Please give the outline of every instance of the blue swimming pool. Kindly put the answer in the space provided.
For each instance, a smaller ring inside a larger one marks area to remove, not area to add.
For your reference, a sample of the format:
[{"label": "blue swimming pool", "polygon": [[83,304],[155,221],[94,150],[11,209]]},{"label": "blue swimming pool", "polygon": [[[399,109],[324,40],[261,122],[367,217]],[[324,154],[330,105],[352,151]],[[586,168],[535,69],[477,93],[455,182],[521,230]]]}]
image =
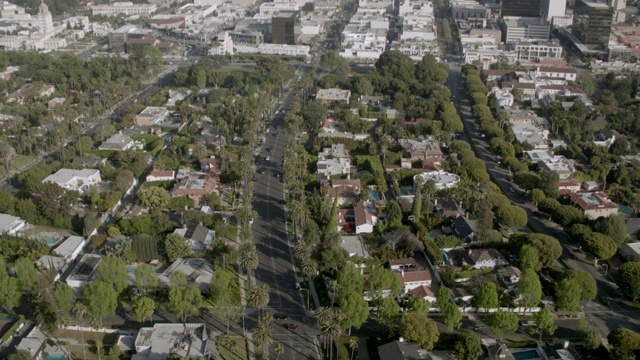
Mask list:
[{"label": "blue swimming pool", "polygon": [[46,360],[64,360],[66,357],[64,353],[51,353],[47,355]]},{"label": "blue swimming pool", "polygon": [[42,236],[42,241],[44,241],[47,245],[51,246],[57,244],[59,240],[54,237],[50,236],[44,236],[43,238]]},{"label": "blue swimming pool", "polygon": [[380,200],[380,195],[378,191],[374,190],[370,190],[369,193],[370,199],[376,201]]},{"label": "blue swimming pool", "polygon": [[536,360],[541,359],[537,351],[535,350],[529,350],[525,351],[513,353],[512,352],[513,357],[517,360]]}]

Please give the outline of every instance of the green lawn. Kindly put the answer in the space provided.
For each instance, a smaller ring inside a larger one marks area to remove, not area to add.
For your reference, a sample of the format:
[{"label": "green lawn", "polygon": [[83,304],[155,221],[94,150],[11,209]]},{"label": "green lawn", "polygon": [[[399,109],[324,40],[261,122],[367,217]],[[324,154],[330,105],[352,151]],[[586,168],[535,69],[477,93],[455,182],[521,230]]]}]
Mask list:
[{"label": "green lawn", "polygon": [[[216,341],[216,345],[219,353],[222,359],[227,360],[244,360],[249,359],[249,356],[247,340],[245,338],[237,336],[222,335],[217,337]],[[226,339],[235,339],[234,346],[227,349]]]},{"label": "green lawn", "polygon": [[[12,160],[10,164],[10,171],[17,171],[21,172],[24,168],[34,161],[35,157],[31,156],[20,155],[16,155]],[[0,178],[4,178],[7,174],[5,170],[4,161],[0,165]]]},{"label": "green lawn", "polygon": [[[113,344],[117,342],[118,335],[115,333],[107,334],[99,332],[92,332],[84,331],[84,332],[72,330],[57,330],[54,335],[63,342],[67,339],[74,340],[73,343],[78,345],[68,345],[68,348],[72,353],[75,358],[80,359],[96,360],[100,358],[96,351],[96,341],[101,340],[104,347],[104,350],[109,350]],[[83,348],[83,341],[84,343],[84,351]]]}]

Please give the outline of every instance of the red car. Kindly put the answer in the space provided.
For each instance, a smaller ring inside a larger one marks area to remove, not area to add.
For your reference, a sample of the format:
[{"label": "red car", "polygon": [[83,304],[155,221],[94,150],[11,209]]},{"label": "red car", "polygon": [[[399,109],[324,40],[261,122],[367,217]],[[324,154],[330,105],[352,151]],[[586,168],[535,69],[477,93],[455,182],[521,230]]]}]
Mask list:
[{"label": "red car", "polygon": [[299,328],[299,326],[294,324],[287,324],[286,326],[288,330],[295,330]]}]

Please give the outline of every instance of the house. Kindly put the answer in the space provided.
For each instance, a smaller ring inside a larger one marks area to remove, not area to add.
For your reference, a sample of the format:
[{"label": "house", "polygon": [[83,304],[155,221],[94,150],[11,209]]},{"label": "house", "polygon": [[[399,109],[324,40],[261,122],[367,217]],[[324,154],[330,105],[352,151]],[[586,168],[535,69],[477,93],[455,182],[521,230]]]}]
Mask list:
[{"label": "house", "polygon": [[517,267],[509,266],[500,268],[496,271],[498,279],[503,283],[508,290],[512,290],[516,288],[518,282],[519,282],[521,275],[521,271]]},{"label": "house", "polygon": [[69,286],[77,290],[80,290],[89,283],[97,279],[95,272],[102,259],[102,255],[92,254],[85,254],[77,263],[77,264],[66,278],[65,281]]},{"label": "house", "polygon": [[455,218],[460,216],[464,214],[465,212],[461,207],[458,202],[451,198],[433,198],[432,202],[434,206],[436,216],[441,217]]},{"label": "house", "polygon": [[146,181],[148,182],[157,181],[169,181],[174,180],[175,176],[175,171],[171,170],[162,170],[154,168],[146,177]]},{"label": "house", "polygon": [[494,343],[490,343],[486,345],[488,352],[488,358],[491,360],[517,360],[512,354],[509,348],[504,344]]},{"label": "house", "polygon": [[316,94],[316,99],[321,101],[325,103],[334,103],[343,102],[348,103],[350,99],[351,94],[351,90],[344,90],[336,88],[332,88],[328,89],[320,89]]},{"label": "house", "polygon": [[169,113],[166,107],[147,107],[134,118],[135,124],[140,125],[153,125],[158,124],[164,121],[169,115]]},{"label": "house", "polygon": [[626,232],[628,237],[632,239],[636,239],[639,237],[640,233],[640,218],[630,218],[626,220],[625,219]]},{"label": "house", "polygon": [[200,159],[199,161],[201,170],[206,172],[212,175],[217,175],[221,173],[222,171],[222,162],[220,158],[216,158],[215,156],[210,156],[212,157]]},{"label": "house", "polygon": [[57,247],[53,251],[53,252],[63,257],[67,262],[74,260],[82,250],[86,243],[85,238],[78,236],[70,236],[63,242]]},{"label": "house", "polygon": [[16,352],[21,350],[26,352],[30,355],[32,359],[37,360],[41,360],[45,359],[43,352],[45,345],[45,338],[29,337],[23,337],[20,341],[16,347]]},{"label": "house", "polygon": [[388,260],[390,269],[396,271],[404,270],[408,270],[417,266],[417,262],[416,262],[415,258],[404,258],[402,259],[392,259]]},{"label": "house", "polygon": [[383,96],[371,96],[361,95],[359,99],[359,100],[361,104],[366,106],[370,106],[376,109],[380,109],[383,106],[388,102],[387,98]]},{"label": "house", "polygon": [[430,138],[418,138],[414,139],[399,139],[398,142],[403,150],[403,157],[409,157],[413,161],[423,160],[430,157],[442,157],[443,153],[441,150],[439,142]]},{"label": "house", "polygon": [[197,206],[205,201],[205,197],[213,193],[217,193],[217,183],[215,179],[207,175],[188,175],[187,177],[181,180],[176,184],[171,192],[171,198],[180,197],[187,197],[193,200]]},{"label": "house", "polygon": [[424,185],[427,181],[431,181],[434,183],[436,190],[450,189],[454,187],[459,183],[461,179],[459,175],[443,171],[436,171],[434,172],[426,172],[418,174],[413,176],[414,186],[414,193],[416,188],[416,187]]},{"label": "house", "polygon": [[573,193],[569,194],[570,199],[573,204],[580,209],[581,209],[586,217],[592,220],[598,219],[600,217],[607,217],[618,213],[618,204],[610,200],[606,194],[602,192],[589,192],[587,193]]},{"label": "house", "polygon": [[378,220],[377,214],[375,206],[372,202],[368,201],[359,201],[355,206],[353,210],[355,218],[355,234],[368,233],[372,233],[376,224]]},{"label": "house", "polygon": [[579,180],[572,178],[568,179],[558,180],[558,189],[559,191],[564,193],[579,192],[581,188],[581,183]]},{"label": "house", "polygon": [[209,347],[208,345],[209,337],[205,323],[164,323],[162,324],[154,324],[153,327],[143,327],[139,329],[135,342],[135,353],[132,358],[135,360],[153,360],[166,359],[171,357],[186,358],[209,358]]},{"label": "house", "polygon": [[317,165],[317,172],[318,182],[329,178],[333,175],[345,175],[350,174],[351,170],[351,163],[349,158],[326,158],[320,159],[320,156]]},{"label": "house", "polygon": [[95,155],[91,155],[87,157],[76,156],[73,161],[74,164],[82,166],[84,168],[98,168],[98,167],[106,164],[106,159],[99,157]]},{"label": "house", "polygon": [[354,223],[355,217],[353,208],[348,209],[338,209],[336,215],[337,231],[352,231],[352,224]]},{"label": "house", "polygon": [[402,270],[399,274],[401,280],[403,284],[403,293],[406,294],[416,288],[420,286],[424,286],[431,287],[432,281],[432,276],[430,270],[424,270],[406,271]]},{"label": "house", "polygon": [[174,106],[183,101],[192,94],[192,90],[178,91],[169,90],[168,97],[166,105],[167,106],[169,107]]},{"label": "house", "polygon": [[585,191],[590,191],[588,192],[597,191],[599,188],[599,184],[595,181],[584,181],[582,185],[582,189]]},{"label": "house", "polygon": [[411,295],[417,298],[421,298],[424,300],[428,301],[432,304],[436,302],[437,298],[434,292],[428,287],[424,285],[421,285],[411,290]]},{"label": "house", "polygon": [[623,138],[617,131],[608,129],[602,129],[595,132],[594,135],[595,138],[593,142],[595,146],[606,147],[610,147],[615,141],[617,139]]},{"label": "house", "polygon": [[324,194],[332,199],[338,196],[338,206],[353,206],[357,201],[361,191],[361,183],[360,179],[322,179],[320,182]]},{"label": "house", "polygon": [[191,228],[180,228],[175,230],[174,233],[180,235],[191,243],[192,249],[195,252],[202,252],[211,249],[215,235],[215,231],[209,229],[201,223]]},{"label": "house", "polygon": [[455,236],[463,240],[468,239],[472,239],[475,237],[475,233],[477,226],[477,220],[471,220],[464,216],[459,216],[455,218],[452,224],[452,230]]},{"label": "house", "polygon": [[476,269],[489,268],[494,268],[504,266],[507,262],[500,252],[494,249],[476,249],[472,250],[469,250],[468,255],[469,262],[472,268]]},{"label": "house", "polygon": [[159,275],[159,281],[163,287],[169,287],[171,275],[177,272],[182,273],[187,277],[187,284],[197,286],[203,294],[204,293],[208,292],[210,283],[213,276],[213,267],[209,261],[201,258],[179,258],[170,265],[163,273]]},{"label": "house", "polygon": [[196,139],[203,141],[207,144],[214,145],[215,148],[219,148],[226,145],[226,141],[225,137],[221,135],[215,127],[211,126],[205,126],[200,132],[200,133],[196,135]]},{"label": "house", "polygon": [[348,253],[350,257],[355,257],[368,258],[370,255],[369,251],[364,245],[360,237],[361,236],[342,236],[339,246],[343,249]]},{"label": "house", "polygon": [[43,183],[50,182],[54,183],[67,190],[76,191],[83,193],[93,186],[97,186],[101,182],[100,171],[95,169],[81,169],[83,170],[67,169],[62,168],[54,174],[47,176],[43,181]]},{"label": "house", "polygon": [[61,270],[66,263],[65,259],[55,256],[43,255],[36,261],[36,265],[41,269],[50,270],[57,272]]},{"label": "house", "polygon": [[132,138],[127,135],[125,135],[120,132],[112,136],[104,142],[98,147],[99,150],[120,151],[124,151],[136,149],[143,149],[144,145],[142,142],[133,140]]},{"label": "house", "polygon": [[26,226],[26,221],[21,219],[21,218],[6,214],[0,214],[0,234],[5,234],[13,236],[17,235],[20,230]]},{"label": "house", "polygon": [[428,352],[425,350],[420,348],[416,343],[406,342],[402,339],[378,347],[378,352],[380,360],[413,360],[428,359]]},{"label": "house", "polygon": [[632,243],[628,243],[622,244],[619,248],[619,252],[622,257],[627,261],[640,261],[640,242],[634,242]]},{"label": "house", "polygon": [[348,151],[345,149],[344,144],[333,144],[329,147],[325,148],[324,147],[322,151],[318,153],[318,158],[325,158],[332,157],[337,158],[344,157],[348,157],[349,155]]}]

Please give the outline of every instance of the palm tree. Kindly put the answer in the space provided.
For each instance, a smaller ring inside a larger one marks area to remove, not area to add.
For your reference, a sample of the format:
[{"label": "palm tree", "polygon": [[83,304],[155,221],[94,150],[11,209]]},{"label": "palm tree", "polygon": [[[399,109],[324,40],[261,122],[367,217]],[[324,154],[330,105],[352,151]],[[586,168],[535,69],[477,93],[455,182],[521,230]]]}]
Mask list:
[{"label": "palm tree", "polygon": [[274,349],[275,352],[277,357],[276,356],[276,360],[278,360],[283,352],[284,352],[284,345],[280,342],[278,343],[277,343]]},{"label": "palm tree", "polygon": [[294,245],[293,249],[293,253],[296,259],[297,259],[301,262],[303,261],[302,260],[310,257],[312,252],[312,246],[306,242],[304,241],[299,241]]},{"label": "palm tree", "polygon": [[294,234],[297,239],[298,235],[298,229],[301,229],[309,218],[309,211],[306,205],[302,199],[300,200],[293,200],[287,205],[288,209],[288,215],[291,220],[294,227]]},{"label": "palm tree", "polygon": [[259,262],[256,251],[255,246],[252,242],[245,242],[238,248],[238,260],[241,266],[244,270],[247,276],[247,280],[249,285],[249,289],[251,289],[251,272],[257,268],[259,264]]},{"label": "palm tree", "polygon": [[196,144],[192,149],[191,154],[192,158],[200,160],[201,159],[207,156],[207,150],[204,144]]},{"label": "palm tree", "polygon": [[331,339],[327,348],[329,352],[330,356],[330,360],[332,359],[333,351],[333,344],[338,336],[342,333],[342,329],[339,322],[335,319],[322,326],[322,333],[323,337]]},{"label": "palm tree", "polygon": [[76,301],[72,310],[73,313],[76,318],[81,319],[86,315],[87,311],[87,307],[80,301]]},{"label": "palm tree", "polygon": [[257,347],[261,348],[261,352],[263,356],[266,356],[268,352],[268,346],[272,343],[273,339],[271,330],[268,324],[264,323],[265,322],[260,322],[254,330],[253,337],[254,342]]},{"label": "palm tree", "polygon": [[270,299],[269,288],[267,284],[263,284],[251,290],[250,291],[249,297],[247,302],[250,307],[257,308],[259,312],[260,319],[262,319],[262,309],[268,304]]},{"label": "palm tree", "polygon": [[351,351],[351,360],[353,360],[354,355],[358,348],[358,338],[356,337],[351,337],[349,340],[349,347]]},{"label": "palm tree", "polygon": [[301,270],[303,275],[308,278],[312,279],[310,278],[318,273],[318,265],[316,261],[310,258],[304,258],[301,264]]}]

